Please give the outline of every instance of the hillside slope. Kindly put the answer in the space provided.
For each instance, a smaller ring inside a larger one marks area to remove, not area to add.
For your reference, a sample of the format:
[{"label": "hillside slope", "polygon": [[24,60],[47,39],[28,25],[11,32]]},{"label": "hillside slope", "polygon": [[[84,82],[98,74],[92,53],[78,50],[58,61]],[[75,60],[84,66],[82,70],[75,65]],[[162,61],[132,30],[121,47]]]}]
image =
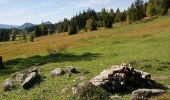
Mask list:
[{"label": "hillside slope", "polygon": [[[34,67],[32,63],[44,63],[44,65],[36,67],[40,70],[40,75],[44,77],[42,83],[29,90],[25,90],[20,87],[8,92],[2,92],[0,89],[0,96],[3,100],[8,99],[12,99],[14,98],[18,100],[23,99],[35,99],[56,100],[67,99],[71,94],[71,87],[74,83],[73,81],[76,77],[81,76],[85,76],[86,81],[90,79],[104,69],[111,65],[118,64],[125,62],[135,62],[138,68],[139,69],[150,72],[155,80],[161,83],[166,84],[170,84],[170,38],[170,17],[166,16],[155,19],[147,23],[135,24],[127,26],[122,26],[118,24],[114,25],[113,29],[105,29],[97,31],[84,33],[80,33],[76,35],[69,36],[64,33],[51,36],[37,38],[36,42],[29,42],[25,43],[22,41],[10,42],[6,42],[0,43],[0,54],[4,57],[7,68],[3,70],[0,70],[0,83],[10,76],[9,75],[16,71],[22,70],[30,67]],[[69,65],[75,66],[80,72],[86,71],[90,72],[86,74],[84,73],[75,74],[69,79],[66,74],[63,76],[55,78],[50,78],[50,71],[58,67],[65,69],[64,68]],[[68,48],[66,53],[57,57],[50,57],[48,54],[47,49],[55,49],[62,45],[66,45]],[[62,95],[60,92],[64,88],[69,88],[67,93]],[[129,98],[129,94],[124,95],[125,100]]]}]

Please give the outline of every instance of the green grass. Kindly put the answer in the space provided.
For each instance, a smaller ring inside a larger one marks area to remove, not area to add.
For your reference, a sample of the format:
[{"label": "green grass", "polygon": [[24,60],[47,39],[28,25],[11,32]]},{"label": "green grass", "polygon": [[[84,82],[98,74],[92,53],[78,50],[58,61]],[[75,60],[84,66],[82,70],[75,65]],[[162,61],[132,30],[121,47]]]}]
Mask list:
[{"label": "green grass", "polygon": [[[5,62],[7,68],[3,70],[0,70],[0,83],[3,83],[4,79],[8,78],[10,73],[11,74],[16,71],[26,69],[30,67],[34,67],[34,63],[42,63],[43,65],[38,67],[41,76],[44,77],[42,83],[36,86],[29,90],[25,90],[20,87],[8,92],[4,92],[0,89],[0,99],[5,100],[13,99],[20,100],[24,99],[33,100],[37,99],[44,100],[55,100],[68,99],[71,95],[71,88],[75,82],[72,81],[79,76],[84,76],[86,77],[85,81],[87,81],[94,76],[98,74],[104,69],[111,65],[120,64],[124,62],[135,62],[137,66],[135,67],[137,68],[151,73],[154,79],[160,83],[165,84],[170,84],[170,23],[170,17],[166,17],[162,17],[152,20],[151,22],[126,26],[115,25],[113,29],[106,29],[98,31],[84,33],[80,33],[80,35],[86,35],[90,37],[84,38],[82,37],[71,44],[73,46],[67,49],[67,53],[62,55],[54,56],[47,55],[46,51],[36,55],[33,53],[27,57],[27,53],[21,54],[14,57],[7,54],[8,58]],[[50,71],[58,67],[60,67],[65,70],[68,65],[75,66],[80,72],[79,74],[75,74],[70,78],[68,78],[66,73],[64,76],[54,78],[50,77]],[[70,89],[64,94],[60,94],[60,91],[66,87]],[[123,97],[129,100],[130,94],[124,94]],[[0,48],[4,47],[5,43],[1,43]],[[13,42],[9,42],[7,46],[13,45]],[[77,36],[77,35],[69,37],[73,38]],[[24,54],[24,58],[18,58],[19,56],[23,57]],[[86,71],[90,73],[82,73]],[[55,35],[57,40],[58,35]],[[19,42],[16,44],[20,44]]]}]

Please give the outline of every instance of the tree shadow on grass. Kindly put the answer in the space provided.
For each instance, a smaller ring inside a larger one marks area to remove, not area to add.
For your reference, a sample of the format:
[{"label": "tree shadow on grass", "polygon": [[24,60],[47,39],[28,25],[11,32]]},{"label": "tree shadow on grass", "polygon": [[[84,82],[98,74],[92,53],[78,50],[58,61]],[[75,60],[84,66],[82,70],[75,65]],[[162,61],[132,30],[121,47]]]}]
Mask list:
[{"label": "tree shadow on grass", "polygon": [[97,59],[99,56],[100,58],[100,54],[86,53],[85,53],[81,55],[76,55],[68,53],[62,53],[58,54],[53,54],[44,56],[40,56],[38,55],[26,58],[19,58],[11,60],[4,62],[4,63],[6,67],[4,69],[0,70],[0,74],[1,76],[13,73],[17,71],[18,71],[28,68],[32,66],[41,66],[48,63],[58,63],[68,61],[72,62],[81,61],[89,61]]}]

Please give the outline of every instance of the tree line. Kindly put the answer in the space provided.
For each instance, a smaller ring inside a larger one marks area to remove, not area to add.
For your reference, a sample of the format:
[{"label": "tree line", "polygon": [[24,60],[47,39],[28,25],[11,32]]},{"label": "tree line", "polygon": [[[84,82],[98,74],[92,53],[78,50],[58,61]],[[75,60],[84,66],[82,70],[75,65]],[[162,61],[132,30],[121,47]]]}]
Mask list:
[{"label": "tree line", "polygon": [[46,35],[48,35],[58,32],[56,33],[64,32],[68,32],[69,35],[75,34],[82,30],[87,31],[93,31],[98,29],[102,27],[108,28],[112,28],[112,25],[115,23],[120,23],[125,22],[129,24],[136,21],[143,19],[146,17],[159,16],[170,15],[170,0],[150,0],[147,2],[142,1],[144,0],[137,0],[130,5],[127,10],[121,11],[120,10],[118,7],[116,11],[112,10],[114,9],[107,10],[104,8],[102,8],[100,12],[97,12],[93,9],[88,8],[86,11],[84,10],[78,14],[77,14],[70,19],[65,18],[64,20],[57,22],[59,23],[47,25],[43,23],[39,25],[37,25],[33,27],[27,28],[24,30],[19,30],[15,28],[13,29],[0,29],[0,41],[7,41],[12,40],[12,41],[16,40],[16,36],[18,35],[22,37],[23,40],[27,41],[27,38],[28,34],[31,41],[34,41],[34,38]]},{"label": "tree line", "polygon": [[56,24],[57,30],[59,32],[68,32],[69,35],[75,34],[82,30],[87,31],[93,31],[99,29],[100,27],[111,28],[114,23],[119,23],[126,22],[129,24],[135,21],[141,20],[142,19],[146,17],[159,16],[163,16],[169,14],[170,16],[170,0],[150,0],[147,2],[142,1],[144,0],[136,0],[136,1],[131,4],[131,5],[127,10],[121,11],[120,10],[118,7],[116,11],[112,10],[114,9],[107,10],[104,8],[102,8],[100,12],[96,12],[95,10],[89,8],[85,11],[81,12],[77,15],[72,17],[70,20],[66,19],[63,20]]}]

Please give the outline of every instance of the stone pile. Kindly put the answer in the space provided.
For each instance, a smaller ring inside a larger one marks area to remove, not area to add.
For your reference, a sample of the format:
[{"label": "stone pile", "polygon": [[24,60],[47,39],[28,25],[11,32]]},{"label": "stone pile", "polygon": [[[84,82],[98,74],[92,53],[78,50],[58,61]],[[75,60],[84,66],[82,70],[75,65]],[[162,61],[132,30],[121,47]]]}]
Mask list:
[{"label": "stone pile", "polygon": [[90,80],[90,84],[91,83],[96,86],[101,86],[110,91],[122,91],[120,90],[127,91],[132,91],[138,88],[147,88],[152,87],[153,83],[152,85],[151,74],[146,72],[145,72],[134,69],[130,64],[124,64],[120,65],[111,66],[111,68],[106,69],[101,72],[100,75],[96,76]]}]

